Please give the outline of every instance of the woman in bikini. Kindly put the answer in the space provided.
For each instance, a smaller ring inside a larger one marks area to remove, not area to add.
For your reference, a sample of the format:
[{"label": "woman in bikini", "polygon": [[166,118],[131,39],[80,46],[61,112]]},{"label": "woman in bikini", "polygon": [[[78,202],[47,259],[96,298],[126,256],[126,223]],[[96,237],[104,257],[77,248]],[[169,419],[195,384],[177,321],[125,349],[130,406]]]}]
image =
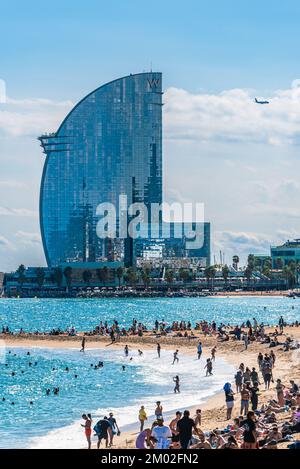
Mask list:
[{"label": "woman in bikini", "polygon": [[85,428],[85,434],[88,444],[88,449],[91,449],[91,439],[92,429],[91,427],[92,423],[92,419],[91,414],[83,414],[82,417],[85,422],[86,423],[80,425]]}]

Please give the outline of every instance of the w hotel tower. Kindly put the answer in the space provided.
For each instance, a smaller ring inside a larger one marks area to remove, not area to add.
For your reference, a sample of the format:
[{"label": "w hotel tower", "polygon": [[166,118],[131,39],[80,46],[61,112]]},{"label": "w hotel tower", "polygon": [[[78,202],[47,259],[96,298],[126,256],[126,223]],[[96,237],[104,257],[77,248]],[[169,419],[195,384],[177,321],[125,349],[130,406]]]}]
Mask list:
[{"label": "w hotel tower", "polygon": [[132,248],[130,240],[110,239],[97,238],[96,227],[99,218],[96,214],[97,206],[102,203],[113,203],[118,214],[120,196],[126,196],[128,205],[134,202],[144,202],[147,206],[153,203],[162,203],[162,74],[149,72],[124,77],[106,84],[89,94],[76,105],[63,121],[56,133],[43,135],[39,138],[46,157],[41,184],[40,201],[40,223],[45,254],[49,266],[55,266],[65,262],[79,261],[84,262],[96,262],[102,260],[121,260],[128,264],[132,263]]}]

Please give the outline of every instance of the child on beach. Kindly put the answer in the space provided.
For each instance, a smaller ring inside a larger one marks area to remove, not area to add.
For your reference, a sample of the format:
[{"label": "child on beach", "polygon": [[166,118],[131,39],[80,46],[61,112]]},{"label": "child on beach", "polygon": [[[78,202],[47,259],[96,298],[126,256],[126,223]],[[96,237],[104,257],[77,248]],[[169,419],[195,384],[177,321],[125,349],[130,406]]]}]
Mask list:
[{"label": "child on beach", "polygon": [[210,376],[214,374],[212,372],[213,368],[212,361],[209,357],[207,360],[207,362],[204,368],[205,370],[206,368],[206,376]]}]

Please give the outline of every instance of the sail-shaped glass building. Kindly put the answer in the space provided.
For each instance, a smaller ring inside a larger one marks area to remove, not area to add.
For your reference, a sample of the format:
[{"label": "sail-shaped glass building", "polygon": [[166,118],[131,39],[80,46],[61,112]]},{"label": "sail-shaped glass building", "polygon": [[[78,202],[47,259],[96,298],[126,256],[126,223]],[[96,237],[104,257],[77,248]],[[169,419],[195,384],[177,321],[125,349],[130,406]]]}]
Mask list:
[{"label": "sail-shaped glass building", "polygon": [[76,105],[63,121],[56,133],[41,136],[40,141],[46,155],[40,191],[40,221],[43,244],[48,266],[55,266],[65,262],[96,262],[102,260],[120,260],[128,264],[132,263],[132,243],[130,239],[126,240],[101,239],[97,236],[96,227],[99,218],[96,213],[98,205],[102,203],[113,203],[118,214],[120,196],[126,196],[128,204],[135,202],[144,202],[146,206],[162,201],[162,73],[149,72],[126,76],[104,85],[89,94]]}]

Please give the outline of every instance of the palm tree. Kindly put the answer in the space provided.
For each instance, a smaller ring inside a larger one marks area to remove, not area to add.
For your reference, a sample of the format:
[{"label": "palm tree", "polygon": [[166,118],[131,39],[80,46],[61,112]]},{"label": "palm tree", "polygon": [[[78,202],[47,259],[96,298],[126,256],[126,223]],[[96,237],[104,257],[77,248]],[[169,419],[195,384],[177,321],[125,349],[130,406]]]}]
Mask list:
[{"label": "palm tree", "polygon": [[61,287],[63,278],[63,273],[61,268],[57,268],[54,270],[53,277],[53,278],[59,288]]},{"label": "palm tree", "polygon": [[126,272],[126,278],[125,276],[126,282],[128,282],[131,286],[136,285],[138,279],[136,270],[132,267],[129,267]]},{"label": "palm tree", "polygon": [[251,268],[248,266],[247,266],[244,272],[244,276],[246,277],[248,285],[249,285],[251,277],[252,277],[252,272],[253,272]]},{"label": "palm tree", "polygon": [[88,284],[90,284],[90,281],[92,277],[92,272],[89,270],[85,270],[84,272],[83,270],[82,277],[84,282]]},{"label": "palm tree", "polygon": [[233,268],[237,271],[238,269],[238,265],[240,260],[238,255],[234,255],[232,259],[233,264]]},{"label": "palm tree", "polygon": [[141,277],[145,287],[149,286],[150,282],[150,268],[148,267],[146,267],[142,270]]},{"label": "palm tree", "polygon": [[224,265],[222,268],[222,275],[224,279],[225,285],[227,285],[227,283],[230,271],[228,265]]},{"label": "palm tree", "polygon": [[167,270],[165,274],[165,279],[167,282],[167,283],[171,284],[173,282],[174,278],[174,272],[171,270]]},{"label": "palm tree", "polygon": [[278,270],[282,270],[284,265],[282,258],[277,258],[276,261],[276,267]]},{"label": "palm tree", "polygon": [[209,281],[211,278],[211,288],[213,288],[213,279],[214,279],[216,274],[216,270],[215,266],[209,266],[207,267],[206,267],[204,272],[207,280],[208,285],[209,287]]},{"label": "palm tree", "polygon": [[180,279],[184,282],[186,282],[190,280],[190,274],[188,270],[181,268],[179,274]]},{"label": "palm tree", "polygon": [[119,283],[119,288],[121,285],[121,280],[123,277],[124,270],[123,267],[121,267],[121,266],[117,268],[116,273]]},{"label": "palm tree", "polygon": [[37,283],[40,289],[43,286],[45,278],[45,270],[42,268],[39,267],[35,269],[36,273],[36,277]]},{"label": "palm tree", "polygon": [[21,291],[23,287],[23,283],[24,283],[26,279],[25,275],[26,269],[24,265],[22,264],[18,267],[17,271],[18,275],[18,282],[21,286]]},{"label": "palm tree", "polygon": [[253,254],[249,254],[247,262],[248,267],[253,271],[255,266],[255,256]]},{"label": "palm tree", "polygon": [[63,273],[66,280],[67,288],[67,292],[70,288],[72,283],[72,268],[69,266],[68,266],[64,269]]}]

